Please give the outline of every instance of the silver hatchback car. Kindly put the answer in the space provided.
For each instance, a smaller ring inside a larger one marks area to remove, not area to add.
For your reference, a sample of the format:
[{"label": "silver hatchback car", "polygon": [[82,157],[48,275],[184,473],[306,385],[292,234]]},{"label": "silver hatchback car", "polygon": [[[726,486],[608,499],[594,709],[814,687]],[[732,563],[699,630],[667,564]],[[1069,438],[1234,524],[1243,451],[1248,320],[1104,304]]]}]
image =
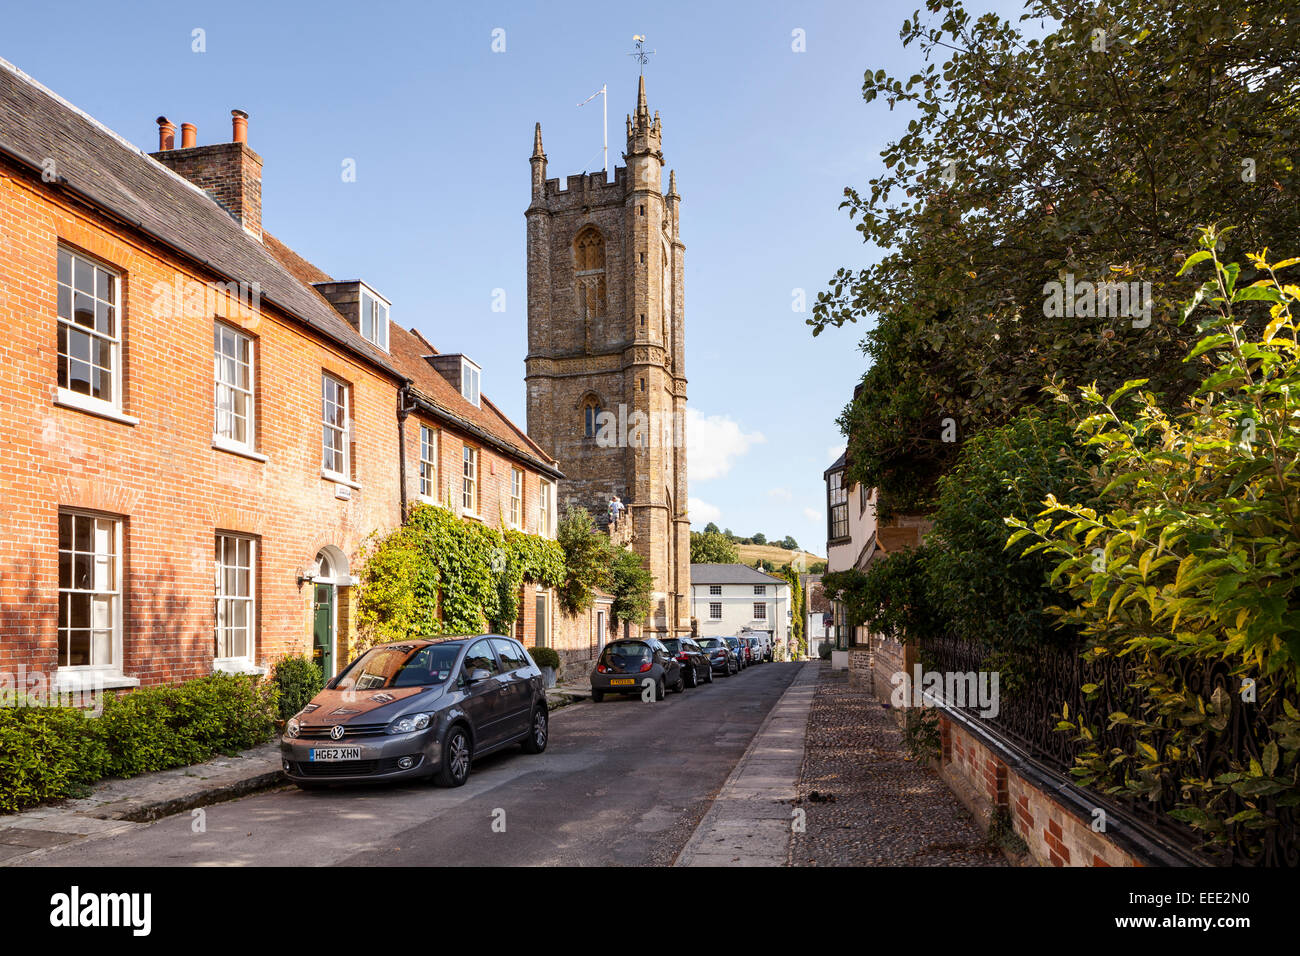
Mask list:
[{"label": "silver hatchback car", "polygon": [[473,759],[517,743],[528,753],[541,753],[547,745],[549,726],[543,674],[521,644],[509,637],[490,635],[432,640],[416,640],[377,645],[355,660],[287,723],[280,745],[285,775],[303,790],[329,783],[361,783],[431,777],[446,787],[465,784]]}]

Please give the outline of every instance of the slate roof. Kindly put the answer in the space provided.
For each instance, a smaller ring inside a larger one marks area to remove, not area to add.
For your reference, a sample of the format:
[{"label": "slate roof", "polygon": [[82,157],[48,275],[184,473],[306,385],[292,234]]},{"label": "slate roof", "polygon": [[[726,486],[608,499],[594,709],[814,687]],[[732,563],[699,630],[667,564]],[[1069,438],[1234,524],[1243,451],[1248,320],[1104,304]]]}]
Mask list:
[{"label": "slate roof", "polygon": [[263,298],[386,371],[396,374],[385,355],[365,340],[322,299],[296,279],[271,252],[201,190],[5,61],[0,60],[0,150],[22,163],[40,169],[45,160],[53,160],[58,183],[228,279],[258,284]]},{"label": "slate roof", "polygon": [[691,565],[691,581],[692,585],[707,584],[774,584],[790,585],[786,579],[765,573],[747,565],[739,564],[726,564],[706,563]]},{"label": "slate roof", "polygon": [[417,391],[432,404],[531,459],[555,469],[555,461],[485,398],[477,409],[421,358],[436,351],[421,337],[391,325],[391,355],[366,340],[311,285],[331,278],[266,231],[261,242],[249,235],[235,219],[203,191],[4,60],[0,58],[0,152],[38,173],[47,159],[54,159],[59,185],[215,272],[222,279],[258,284],[263,299],[397,379],[412,381]]}]

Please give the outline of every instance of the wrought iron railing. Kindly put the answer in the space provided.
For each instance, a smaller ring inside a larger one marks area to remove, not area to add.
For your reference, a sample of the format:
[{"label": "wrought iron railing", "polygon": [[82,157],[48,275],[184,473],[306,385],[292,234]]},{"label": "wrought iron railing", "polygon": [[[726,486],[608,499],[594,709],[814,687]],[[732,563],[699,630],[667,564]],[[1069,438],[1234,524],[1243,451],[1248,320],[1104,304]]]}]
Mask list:
[{"label": "wrought iron railing", "polygon": [[[1231,763],[1261,760],[1265,746],[1278,735],[1269,726],[1282,717],[1281,695],[1257,704],[1243,701],[1238,681],[1223,664],[1211,666],[1187,660],[1169,662],[1172,673],[1190,691],[1209,701],[1217,688],[1224,688],[1231,709],[1227,725],[1187,753],[1185,761],[1163,775],[1157,800],[1105,796],[1089,788],[1099,806],[1117,808],[1137,819],[1162,840],[1218,865],[1300,866],[1300,817],[1295,808],[1278,806],[1275,797],[1252,797],[1250,802],[1275,824],[1261,829],[1233,828],[1233,839],[1225,845],[1207,846],[1204,836],[1169,813],[1180,806],[1195,805],[1200,791],[1181,792],[1177,776],[1213,779],[1228,770]],[[1110,714],[1121,711],[1134,716],[1144,712],[1145,696],[1135,684],[1134,668],[1127,660],[1111,656],[1086,661],[1074,650],[1042,646],[1000,681],[998,715],[977,721],[1045,768],[1067,777],[1086,745],[1070,732],[1056,729],[1065,704],[1074,723],[1081,722],[1097,734],[1094,747],[1104,754],[1115,748],[1131,754],[1137,739],[1134,728],[1123,724],[1111,727]],[[953,638],[922,640],[919,650],[926,670],[961,673],[1002,670],[1010,661],[980,643]],[[1214,814],[1224,819],[1248,808],[1243,798],[1229,792]],[[1148,740],[1162,754],[1165,739]],[[1099,689],[1089,696],[1081,688],[1096,684]]]}]

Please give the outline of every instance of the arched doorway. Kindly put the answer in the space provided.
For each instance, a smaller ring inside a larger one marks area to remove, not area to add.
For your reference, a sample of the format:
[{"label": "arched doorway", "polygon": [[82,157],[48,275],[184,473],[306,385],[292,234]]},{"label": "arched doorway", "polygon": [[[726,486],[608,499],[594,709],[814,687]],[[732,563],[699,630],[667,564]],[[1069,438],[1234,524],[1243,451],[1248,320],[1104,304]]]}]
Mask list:
[{"label": "arched doorway", "polygon": [[339,588],[351,584],[346,555],[340,549],[328,544],[318,552],[312,572],[313,600],[313,658],[320,665],[326,681],[338,672],[337,647],[339,602]]}]

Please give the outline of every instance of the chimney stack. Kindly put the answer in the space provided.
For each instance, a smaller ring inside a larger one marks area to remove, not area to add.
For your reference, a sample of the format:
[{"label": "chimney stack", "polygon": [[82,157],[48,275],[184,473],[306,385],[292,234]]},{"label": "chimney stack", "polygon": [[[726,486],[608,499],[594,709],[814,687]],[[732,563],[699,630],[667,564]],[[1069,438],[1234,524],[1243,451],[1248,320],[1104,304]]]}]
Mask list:
[{"label": "chimney stack", "polygon": [[164,116],[159,116],[156,121],[159,127],[159,151],[169,150],[174,148],[175,136],[175,126]]},{"label": "chimney stack", "polygon": [[247,113],[237,109],[232,111],[233,142],[199,146],[196,142],[196,126],[189,123],[182,124],[182,141],[180,149],[174,148],[174,126],[164,117],[158,117],[160,132],[160,150],[151,156],[205,192],[248,232],[260,241],[262,237],[261,218],[262,158],[247,146]]}]

